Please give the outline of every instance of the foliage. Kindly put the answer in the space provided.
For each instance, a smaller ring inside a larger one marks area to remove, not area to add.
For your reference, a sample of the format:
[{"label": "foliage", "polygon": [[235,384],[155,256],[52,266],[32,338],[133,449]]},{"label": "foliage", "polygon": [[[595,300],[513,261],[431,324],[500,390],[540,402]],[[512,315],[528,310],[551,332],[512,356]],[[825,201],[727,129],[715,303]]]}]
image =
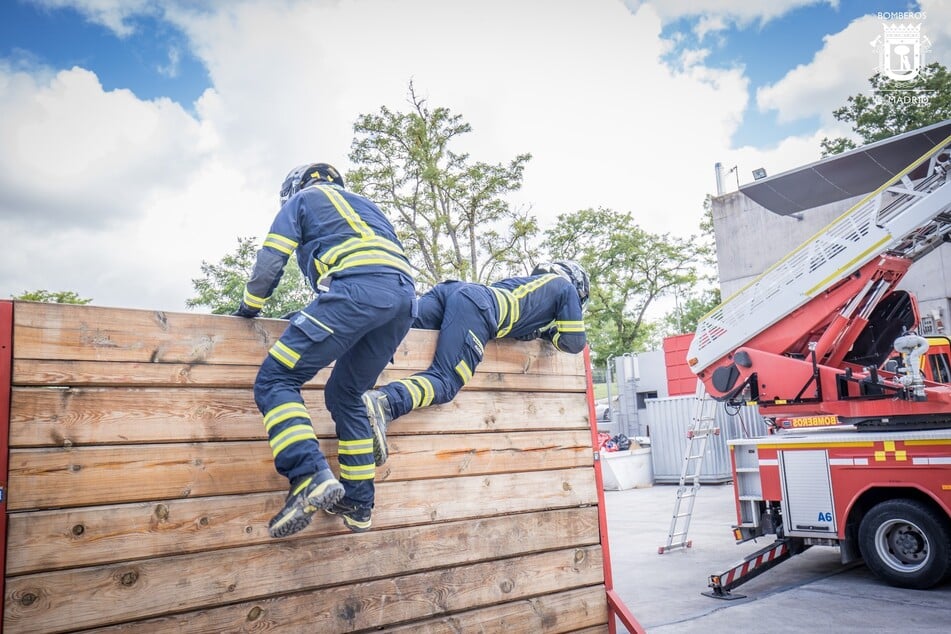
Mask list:
[{"label": "foliage", "polygon": [[[238,306],[243,297],[245,284],[252,273],[257,254],[256,239],[248,237],[238,238],[238,246],[234,251],[227,254],[216,265],[203,261],[200,267],[203,277],[191,280],[197,296],[186,300],[186,306],[190,308],[201,307],[210,307],[213,314],[231,314]],[[261,317],[279,317],[303,307],[313,300],[314,294],[295,262],[289,261],[279,284],[272,296],[266,303],[261,313]]]},{"label": "foliage", "polygon": [[[942,64],[935,62],[920,69],[919,74],[913,81],[897,81],[878,73],[869,78],[872,94],[866,95],[861,93],[847,98],[847,104],[832,112],[837,121],[852,122],[852,129],[864,143],[869,143],[923,127],[951,118],[951,74]],[[832,139],[825,138],[821,141],[822,157],[831,156],[856,147],[856,142],[844,136]]]},{"label": "foliage", "polygon": [[674,294],[676,301],[675,310],[665,316],[664,321],[665,336],[693,332],[701,318],[720,304],[721,298],[716,276],[717,254],[712,209],[712,196],[708,195],[703,204],[704,211],[700,226],[700,234],[692,239],[691,244],[701,269],[695,282],[675,289]]},{"label": "foliage", "polygon": [[51,303],[84,305],[88,304],[93,300],[90,298],[80,298],[77,293],[70,291],[58,291],[35,290],[31,291],[25,291],[21,294],[12,296],[12,299],[17,300],[38,302]]},{"label": "foliage", "polygon": [[348,187],[378,203],[391,218],[412,262],[418,268],[417,281],[424,287],[448,278],[485,282],[515,272],[524,273],[537,256],[531,240],[539,232],[536,220],[526,212],[516,210],[503,200],[504,194],[520,189],[524,168],[532,155],[522,153],[506,164],[490,164],[472,161],[468,154],[451,151],[450,144],[471,131],[471,125],[445,107],[430,108],[425,100],[417,95],[411,82],[409,86],[409,112],[395,112],[383,106],[378,113],[361,115],[353,127],[355,135],[349,157],[356,168],[347,175]]},{"label": "foliage", "polygon": [[595,363],[603,363],[608,357],[648,349],[656,344],[660,333],[659,325],[646,321],[645,314],[653,302],[679,288],[693,286],[697,280],[698,251],[693,245],[694,239],[678,239],[667,234],[657,235],[649,233],[638,227],[631,214],[602,208],[582,210],[559,216],[557,226],[545,233],[545,246],[551,257],[575,259],[586,267],[591,277],[591,298],[585,320]]},{"label": "foliage", "polygon": [[665,317],[666,335],[682,334],[694,332],[701,318],[721,304],[722,299],[719,288],[710,288],[691,294],[681,300],[675,311]]}]

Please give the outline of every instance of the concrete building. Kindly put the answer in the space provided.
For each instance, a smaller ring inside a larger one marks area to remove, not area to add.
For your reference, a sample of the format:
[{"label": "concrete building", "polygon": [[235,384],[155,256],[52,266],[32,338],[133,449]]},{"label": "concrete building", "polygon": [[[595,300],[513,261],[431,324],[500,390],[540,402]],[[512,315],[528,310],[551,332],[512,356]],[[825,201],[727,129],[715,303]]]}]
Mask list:
[{"label": "concrete building", "polygon": [[[776,262],[807,241],[889,179],[951,133],[951,120],[861,147],[837,157],[835,166],[829,159],[742,186],[740,190],[715,197],[712,209],[718,257],[718,271],[722,296],[725,300],[744,287]],[[945,244],[915,262],[898,287],[917,296],[921,314],[921,334],[949,334],[948,318],[951,313],[951,244]],[[848,183],[848,192],[856,195],[843,197],[841,183]],[[767,208],[753,198],[776,202]],[[810,206],[808,201],[826,201],[830,202]]]}]

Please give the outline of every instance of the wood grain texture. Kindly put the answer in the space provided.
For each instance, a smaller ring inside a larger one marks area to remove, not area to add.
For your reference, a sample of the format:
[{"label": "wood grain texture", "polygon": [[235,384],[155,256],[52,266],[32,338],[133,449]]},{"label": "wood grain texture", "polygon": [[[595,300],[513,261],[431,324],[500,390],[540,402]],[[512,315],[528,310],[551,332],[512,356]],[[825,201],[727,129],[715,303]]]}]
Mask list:
[{"label": "wood grain texture", "polygon": [[[338,517],[318,512],[307,529],[280,541],[267,536],[267,523],[283,504],[288,484],[276,471],[251,390],[260,362],[288,322],[183,313],[15,302],[8,477],[6,483],[7,546],[3,614],[3,632],[133,631],[138,632],[373,632],[601,632],[607,629],[607,602],[583,356],[559,353],[547,342],[491,341],[473,379],[451,403],[411,412],[388,429],[390,460],[377,470],[372,531],[350,534]],[[402,378],[429,366],[439,332],[416,330],[408,334],[377,384]],[[337,471],[335,430],[322,398],[332,366],[304,386],[303,395],[330,467]]]},{"label": "wood grain texture", "polygon": [[[52,360],[15,358],[13,364],[14,386],[79,386],[172,387],[181,386],[252,389],[259,365],[212,365],[196,364]],[[584,376],[572,375],[522,374],[494,372],[480,366],[472,379],[463,390],[574,392],[583,394],[586,389]],[[378,385],[407,377],[411,372],[390,368],[382,372]],[[331,367],[320,371],[305,387],[322,389],[330,375]]]},{"label": "wood grain texture", "polygon": [[[204,314],[122,309],[62,304],[18,303],[14,315],[15,356],[19,359],[76,360],[197,365],[258,365],[289,323],[273,319],[248,319]],[[545,341],[520,342],[508,340],[489,341],[481,367],[485,372],[585,375],[580,356],[560,353]],[[411,330],[394,355],[394,368],[403,371],[424,370],[431,362],[439,331]]]},{"label": "wood grain texture", "polygon": [[603,577],[600,547],[591,546],[529,555],[453,568],[422,572],[241,603],[99,630],[95,632],[130,632],[157,633],[173,631],[214,634],[221,632],[269,631],[308,634],[332,634],[368,630],[464,611],[478,606],[521,601],[540,595],[562,592],[566,589],[597,585]]},{"label": "wood grain texture", "polygon": [[[74,447],[97,444],[159,443],[266,439],[261,417],[250,389],[170,388],[81,388],[15,387],[12,392],[10,447]],[[466,389],[449,403],[411,412],[389,427],[388,435],[574,429],[587,430],[587,404],[583,395],[570,396],[535,392],[515,393],[489,393]],[[305,390],[305,399],[318,437],[329,438],[335,435],[334,425],[324,405],[321,390]]]},{"label": "wood grain texture", "polygon": [[[7,575],[105,564],[272,542],[267,533],[267,523],[283,504],[284,492],[276,492],[150,502],[11,513],[9,517]],[[571,469],[378,484],[373,517],[373,530],[563,508],[571,509],[597,505],[597,492],[588,468]],[[338,518],[318,513],[308,530],[298,536],[305,539],[346,533]],[[514,495],[518,491],[531,491],[532,495]]]},{"label": "wood grain texture", "polygon": [[[248,493],[286,490],[286,481],[275,472],[270,448],[265,441],[221,442],[98,446],[57,449],[13,449],[9,454],[8,509],[12,511]],[[569,430],[554,432],[519,432],[454,436],[407,436],[393,441],[393,455],[376,473],[377,481],[433,478],[591,466],[593,458],[589,433]],[[319,445],[336,472],[337,439],[326,439]]]},{"label": "wood grain texture", "polygon": [[62,571],[54,571],[8,578],[5,591],[4,631],[59,632],[136,620],[234,602],[403,575],[410,571],[463,567],[535,552],[597,545],[599,538],[596,516],[568,511],[552,511],[327,537],[293,540],[276,540],[269,544]]}]

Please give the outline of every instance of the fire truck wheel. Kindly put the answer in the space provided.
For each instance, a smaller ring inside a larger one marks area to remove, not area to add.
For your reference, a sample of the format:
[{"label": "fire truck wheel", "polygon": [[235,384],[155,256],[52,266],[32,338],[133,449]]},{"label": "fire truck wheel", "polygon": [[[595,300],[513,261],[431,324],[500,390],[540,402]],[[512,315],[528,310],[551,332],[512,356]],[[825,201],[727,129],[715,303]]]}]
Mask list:
[{"label": "fire truck wheel", "polygon": [[862,520],[859,529],[859,546],[866,565],[877,575],[891,585],[906,588],[927,589],[941,582],[951,569],[951,547],[949,543],[949,531],[946,519],[923,503],[909,499],[886,500],[873,507]]}]

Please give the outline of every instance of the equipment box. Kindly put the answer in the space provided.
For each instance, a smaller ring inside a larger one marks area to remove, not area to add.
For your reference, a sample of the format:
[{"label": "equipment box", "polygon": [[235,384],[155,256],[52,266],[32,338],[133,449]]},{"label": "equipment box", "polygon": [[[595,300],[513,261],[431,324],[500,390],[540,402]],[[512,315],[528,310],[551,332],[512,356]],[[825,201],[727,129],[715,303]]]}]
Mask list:
[{"label": "equipment box", "polygon": [[651,461],[651,450],[649,446],[645,448],[634,448],[623,451],[610,452],[602,451],[600,454],[602,461],[603,489],[608,490],[624,490],[634,488],[645,488],[653,485],[653,473]]}]

